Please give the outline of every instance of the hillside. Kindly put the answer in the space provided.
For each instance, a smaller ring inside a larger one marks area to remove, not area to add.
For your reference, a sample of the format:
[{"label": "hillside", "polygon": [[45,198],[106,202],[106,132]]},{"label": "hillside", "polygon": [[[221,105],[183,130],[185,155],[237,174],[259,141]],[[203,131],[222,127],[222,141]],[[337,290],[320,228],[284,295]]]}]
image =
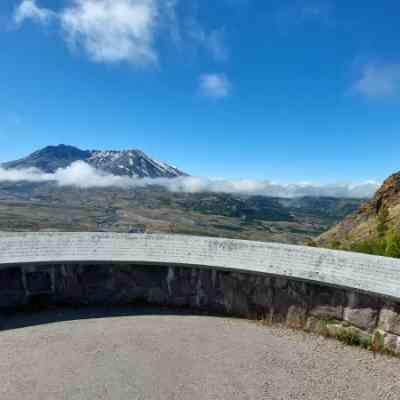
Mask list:
[{"label": "hillside", "polygon": [[360,209],[347,217],[339,224],[320,236],[316,241],[319,245],[353,249],[364,242],[373,241],[384,238],[384,234],[400,232],[400,171],[390,176],[383,184],[375,194],[373,198],[360,207]]}]

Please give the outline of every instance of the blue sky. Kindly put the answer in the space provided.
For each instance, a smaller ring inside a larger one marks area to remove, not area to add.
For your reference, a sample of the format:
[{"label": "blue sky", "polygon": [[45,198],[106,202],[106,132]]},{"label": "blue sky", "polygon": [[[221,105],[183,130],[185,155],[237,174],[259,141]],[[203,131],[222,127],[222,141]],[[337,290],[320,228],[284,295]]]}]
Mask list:
[{"label": "blue sky", "polygon": [[0,5],[0,74],[0,160],[14,159],[46,145],[64,143],[91,149],[139,148],[156,158],[169,162],[194,175],[215,177],[265,179],[285,183],[306,181],[321,182],[380,180],[400,169],[398,145],[400,134],[400,5],[398,1],[355,1],[167,0],[1,0]]}]

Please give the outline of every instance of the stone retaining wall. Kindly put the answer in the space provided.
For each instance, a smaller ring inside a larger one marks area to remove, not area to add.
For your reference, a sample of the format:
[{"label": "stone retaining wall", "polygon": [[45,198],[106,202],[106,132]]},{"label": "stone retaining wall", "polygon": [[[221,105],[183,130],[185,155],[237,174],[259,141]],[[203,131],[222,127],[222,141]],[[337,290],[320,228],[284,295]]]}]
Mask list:
[{"label": "stone retaining wall", "polygon": [[184,267],[180,266],[124,264],[80,264],[76,263],[60,264],[31,264],[9,265],[0,270],[0,312],[4,313],[34,305],[73,305],[145,304],[179,307],[185,307],[210,313],[230,315],[272,322],[282,322],[293,328],[299,328],[337,338],[350,344],[357,344],[379,351],[400,355],[400,301],[373,294],[367,294],[359,291],[269,274],[229,271],[193,266]]}]

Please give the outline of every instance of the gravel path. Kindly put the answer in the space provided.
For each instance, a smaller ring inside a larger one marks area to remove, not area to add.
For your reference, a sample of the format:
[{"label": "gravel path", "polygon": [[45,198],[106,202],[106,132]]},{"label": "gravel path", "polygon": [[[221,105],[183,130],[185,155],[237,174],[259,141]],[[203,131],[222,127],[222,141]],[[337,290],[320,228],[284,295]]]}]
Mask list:
[{"label": "gravel path", "polygon": [[249,321],[200,316],[168,315],[161,311],[154,314],[132,314],[127,308],[112,311],[94,309],[82,311],[54,311],[31,315],[19,315],[5,322],[5,331],[0,331],[0,400],[28,399],[32,400],[135,399],[188,399],[193,400],[202,399],[270,399],[279,400],[294,399],[337,400],[341,399],[374,400],[400,399],[400,360],[383,356],[374,357],[372,353],[356,348],[345,346],[338,342],[277,327],[266,327]]}]

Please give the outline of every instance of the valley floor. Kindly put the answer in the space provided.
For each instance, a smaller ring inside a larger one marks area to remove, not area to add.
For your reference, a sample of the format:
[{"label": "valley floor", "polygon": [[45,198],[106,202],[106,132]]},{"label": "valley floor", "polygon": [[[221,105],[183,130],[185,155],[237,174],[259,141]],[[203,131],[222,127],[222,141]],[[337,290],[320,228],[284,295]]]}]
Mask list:
[{"label": "valley floor", "polygon": [[172,193],[157,187],[144,188],[135,190],[103,189],[78,189],[70,187],[59,187],[53,184],[22,183],[0,184],[0,231],[94,231],[172,233],[200,235],[252,240],[302,244],[326,231],[359,207],[363,200],[357,199],[317,198],[300,198],[294,199],[272,198],[260,196],[243,196],[219,193]]}]

